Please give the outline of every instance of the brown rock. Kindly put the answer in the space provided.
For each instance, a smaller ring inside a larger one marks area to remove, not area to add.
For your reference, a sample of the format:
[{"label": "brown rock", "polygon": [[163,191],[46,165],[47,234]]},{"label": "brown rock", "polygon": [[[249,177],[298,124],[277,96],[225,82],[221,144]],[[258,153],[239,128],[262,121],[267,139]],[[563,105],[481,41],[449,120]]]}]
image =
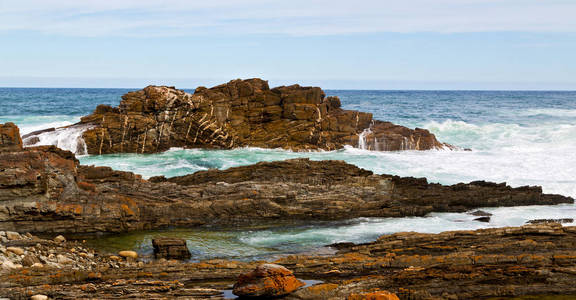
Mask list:
[{"label": "brown rock", "polygon": [[305,284],[297,279],[291,271],[282,266],[274,264],[262,264],[251,272],[241,275],[238,279],[233,288],[233,293],[238,296],[243,297],[259,297],[263,298],[270,297],[275,297],[287,295],[305,285]]},{"label": "brown rock", "polygon": [[23,147],[22,140],[19,132],[19,128],[13,123],[8,122],[4,124],[0,124],[0,152],[20,151]]},{"label": "brown rock", "polygon": [[357,294],[352,294],[348,296],[348,300],[399,300],[398,296],[396,294],[385,291],[377,291],[373,292]]},{"label": "brown rock", "polygon": [[154,252],[156,258],[175,259],[191,259],[191,254],[188,248],[184,239],[176,238],[156,238],[152,240]]},{"label": "brown rock", "polygon": [[[117,232],[175,226],[194,226],[211,223],[224,224],[247,223],[281,219],[288,220],[333,220],[360,217],[390,217],[423,216],[431,212],[461,212],[480,207],[573,203],[573,198],[544,194],[540,187],[528,187],[512,188],[506,185],[480,181],[449,186],[430,184],[423,178],[410,178],[387,175],[377,175],[341,161],[312,161],[308,159],[298,159],[276,162],[265,162],[221,171],[213,170],[167,179],[159,176],[148,181],[133,173],[116,171],[108,167],[81,166],[71,152],[51,146],[26,148],[21,151],[0,153],[0,221],[0,230],[67,233]],[[92,186],[88,190],[80,186]]]},{"label": "brown rock", "polygon": [[[192,95],[168,86],[149,86],[139,91],[131,92],[123,96],[120,105],[116,108],[100,104],[92,115],[83,117],[80,123],[72,126],[88,129],[82,134],[89,154],[122,153],[153,153],[167,150],[171,147],[228,149],[249,146],[298,150],[339,149],[347,145],[357,146],[362,145],[368,149],[387,151],[451,148],[452,146],[438,142],[433,134],[423,129],[410,129],[387,122],[373,120],[372,114],[341,109],[338,97],[325,97],[325,93],[318,87],[284,86],[270,89],[267,81],[259,79],[237,80],[208,89],[199,87]],[[370,131],[370,135],[361,135],[366,139],[359,142],[359,135],[366,130]],[[26,141],[31,141],[38,133],[34,133],[26,136]]]}]

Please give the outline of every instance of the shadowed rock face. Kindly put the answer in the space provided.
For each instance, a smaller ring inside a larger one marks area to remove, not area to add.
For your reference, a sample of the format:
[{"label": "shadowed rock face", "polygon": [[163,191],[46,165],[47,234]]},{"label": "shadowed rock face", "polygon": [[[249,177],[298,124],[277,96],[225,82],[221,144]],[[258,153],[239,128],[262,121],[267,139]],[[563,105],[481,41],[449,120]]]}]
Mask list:
[{"label": "shadowed rock face", "polygon": [[573,203],[573,198],[543,194],[540,187],[512,188],[503,184],[476,182],[446,186],[428,183],[424,178],[405,178],[388,175],[377,175],[341,161],[311,161],[307,159],[298,159],[276,162],[266,162],[221,171],[213,170],[168,179],[161,177],[144,180],[138,175],[128,172],[115,171],[110,168],[79,165],[73,154],[50,145],[0,153],[0,206],[0,230],[27,232],[114,232],[175,226],[189,226],[205,224],[229,224],[281,220],[334,220],[361,217],[389,217],[422,216],[430,212],[462,212],[476,207],[530,205]]},{"label": "shadowed rock face", "polygon": [[[82,134],[89,154],[124,153],[151,153],[164,151],[172,147],[229,149],[248,146],[267,148],[282,148],[296,150],[334,150],[349,145],[384,151],[441,149],[452,147],[438,142],[433,134],[423,129],[413,130],[387,122],[372,120],[372,114],[341,109],[338,97],[327,97],[319,87],[284,86],[270,89],[267,82],[260,79],[232,80],[231,82],[208,89],[200,86],[193,95],[167,86],[149,86],[139,91],[126,93],[118,107],[101,105],[90,115],[82,118],[80,124],[73,125],[90,127]],[[365,130],[372,130],[369,136],[360,134]],[[34,141],[35,132],[25,140]]]}]

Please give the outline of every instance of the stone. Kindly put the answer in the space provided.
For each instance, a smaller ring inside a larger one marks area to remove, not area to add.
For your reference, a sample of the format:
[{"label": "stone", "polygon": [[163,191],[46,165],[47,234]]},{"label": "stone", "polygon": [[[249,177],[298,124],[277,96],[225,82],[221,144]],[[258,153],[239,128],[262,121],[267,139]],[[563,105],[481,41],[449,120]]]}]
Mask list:
[{"label": "stone", "polygon": [[483,222],[490,222],[491,218],[490,216],[487,216],[483,217],[475,218],[474,221]]},{"label": "stone", "polygon": [[488,217],[492,216],[492,214],[481,210],[476,210],[474,211],[469,213],[470,215],[482,217]]},{"label": "stone", "polygon": [[138,253],[134,251],[125,250],[123,251],[118,252],[118,254],[120,257],[136,259],[138,258]]},{"label": "stone", "polygon": [[61,243],[66,241],[66,238],[64,236],[60,235],[56,236],[54,239],[53,238],[54,242],[58,243]]},{"label": "stone", "polygon": [[26,255],[23,257],[21,262],[23,266],[28,267],[33,265],[37,263],[40,263],[40,259],[33,255],[29,255]]},{"label": "stone", "polygon": [[19,233],[11,231],[7,231],[6,234],[7,239],[10,240],[17,240],[21,239],[21,237]]},{"label": "stone", "polygon": [[74,260],[62,254],[57,254],[56,256],[56,260],[58,264],[70,264],[74,262]]},{"label": "stone", "polygon": [[191,254],[186,244],[186,240],[178,238],[156,238],[152,240],[154,252],[156,258],[175,259],[191,259]]},{"label": "stone", "polygon": [[48,296],[40,294],[36,294],[38,295],[34,295],[30,297],[30,300],[48,300],[49,298]]},{"label": "stone", "polygon": [[0,152],[19,151],[23,149],[23,145],[22,140],[20,136],[19,129],[14,123],[9,122],[4,124],[0,124]]},{"label": "stone", "polygon": [[274,264],[261,264],[257,268],[251,272],[240,275],[233,287],[233,294],[242,297],[259,297],[263,298],[284,296],[293,292],[306,284],[297,279],[291,271],[282,266]]},{"label": "stone", "polygon": [[39,263],[35,263],[30,266],[33,268],[43,268],[44,266],[43,264],[38,262]]},{"label": "stone", "polygon": [[19,247],[8,247],[5,249],[9,252],[11,252],[17,255],[23,255],[25,251],[23,251],[25,250]]}]

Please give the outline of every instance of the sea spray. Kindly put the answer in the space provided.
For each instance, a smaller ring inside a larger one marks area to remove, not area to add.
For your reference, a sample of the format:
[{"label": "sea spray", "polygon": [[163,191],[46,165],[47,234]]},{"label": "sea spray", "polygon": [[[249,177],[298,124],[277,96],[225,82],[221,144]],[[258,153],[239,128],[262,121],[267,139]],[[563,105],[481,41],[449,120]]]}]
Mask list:
[{"label": "sea spray", "polygon": [[78,155],[84,155],[88,154],[87,147],[82,135],[87,130],[92,127],[88,125],[76,125],[72,126],[60,128],[50,131],[43,132],[37,135],[33,134],[27,137],[25,137],[23,141],[25,145],[29,147],[31,146],[52,145],[56,146],[61,149],[70,151]]}]

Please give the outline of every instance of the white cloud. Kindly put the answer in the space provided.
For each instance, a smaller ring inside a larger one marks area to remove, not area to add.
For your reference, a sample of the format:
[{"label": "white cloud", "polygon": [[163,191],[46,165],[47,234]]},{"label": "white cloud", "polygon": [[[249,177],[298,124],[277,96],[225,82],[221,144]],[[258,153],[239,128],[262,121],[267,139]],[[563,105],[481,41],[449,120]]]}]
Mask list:
[{"label": "white cloud", "polygon": [[572,0],[369,0],[302,0],[282,1],[260,0],[224,0],[202,1],[167,0],[161,1],[141,0],[0,0],[0,32],[19,31],[32,31],[55,35],[88,36],[189,36],[194,35],[245,34],[327,35],[357,33],[388,32],[482,32],[491,31],[560,32],[576,32],[576,1]]}]

